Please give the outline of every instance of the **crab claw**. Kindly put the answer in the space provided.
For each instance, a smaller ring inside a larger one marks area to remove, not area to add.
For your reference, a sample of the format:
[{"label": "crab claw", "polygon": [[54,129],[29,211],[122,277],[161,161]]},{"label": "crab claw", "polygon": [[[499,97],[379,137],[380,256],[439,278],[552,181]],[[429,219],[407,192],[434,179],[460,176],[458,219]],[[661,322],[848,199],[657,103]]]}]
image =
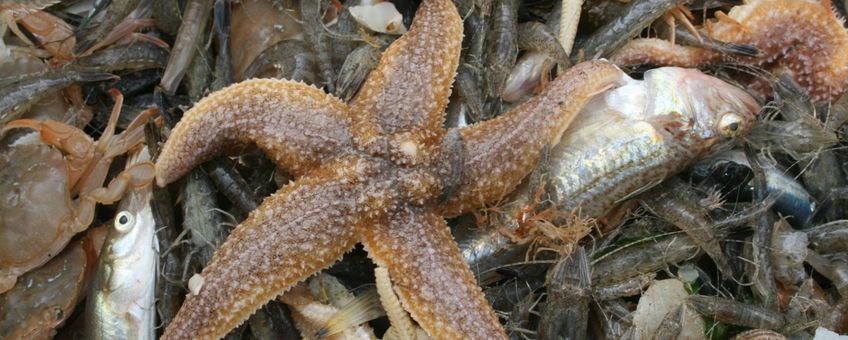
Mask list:
[{"label": "crab claw", "polygon": [[84,132],[70,125],[50,119],[41,121],[30,119],[19,119],[7,123],[3,129],[3,131],[16,128],[29,128],[39,132],[43,141],[58,148],[75,157],[84,157],[94,146],[94,141]]}]

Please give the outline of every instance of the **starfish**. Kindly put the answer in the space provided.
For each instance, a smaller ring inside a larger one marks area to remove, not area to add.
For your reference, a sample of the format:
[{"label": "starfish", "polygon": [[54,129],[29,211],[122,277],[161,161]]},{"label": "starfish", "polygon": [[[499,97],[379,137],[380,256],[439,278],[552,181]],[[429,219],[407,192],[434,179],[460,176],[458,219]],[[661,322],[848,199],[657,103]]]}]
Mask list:
[{"label": "starfish", "polygon": [[543,146],[556,144],[565,129],[591,96],[623,82],[627,75],[608,62],[596,61],[576,65],[550,84],[542,93],[500,117],[460,129],[444,129],[444,114],[461,52],[462,22],[451,0],[423,0],[410,30],[388,48],[375,70],[369,76],[358,95],[348,104],[310,85],[284,80],[256,79],[236,84],[207,96],[187,112],[171,134],[156,164],[156,179],[159,187],[173,182],[232,142],[257,144],[280,168],[290,171],[297,179],[263,201],[231,234],[200,275],[203,284],[187,296],[185,303],[166,331],[163,338],[219,338],[249,317],[259,307],[337,260],[360,241],[376,264],[387,269],[403,307],[434,338],[505,338],[505,332],[456,246],[445,220],[500,199],[513,190],[537,163]]},{"label": "starfish", "polygon": [[[786,68],[814,101],[837,101],[848,88],[848,33],[843,26],[844,19],[838,19],[830,7],[816,0],[749,0],[743,5],[733,7],[728,14],[716,12],[716,19],[705,23],[706,34],[711,38],[726,42],[756,46],[762,52],[757,57],[733,57],[699,48],[676,45],[670,42],[653,38],[635,39],[620,49],[611,57],[611,61],[618,65],[651,64],[662,66],[698,67],[722,61],[730,61],[770,69]],[[755,81],[752,88],[765,94],[766,83]]]}]

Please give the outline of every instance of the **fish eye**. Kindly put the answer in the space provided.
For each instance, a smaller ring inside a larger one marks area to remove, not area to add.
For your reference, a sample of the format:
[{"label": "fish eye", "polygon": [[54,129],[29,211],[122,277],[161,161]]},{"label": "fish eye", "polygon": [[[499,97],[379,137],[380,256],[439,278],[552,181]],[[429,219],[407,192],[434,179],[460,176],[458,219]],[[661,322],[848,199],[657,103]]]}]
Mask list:
[{"label": "fish eye", "polygon": [[134,217],[129,212],[125,211],[121,211],[115,218],[114,225],[116,229],[120,232],[126,232],[130,230],[134,222]]},{"label": "fish eye", "polygon": [[743,125],[744,121],[743,117],[735,113],[730,112],[722,115],[718,123],[718,131],[722,137],[729,138],[734,138],[740,131]]}]

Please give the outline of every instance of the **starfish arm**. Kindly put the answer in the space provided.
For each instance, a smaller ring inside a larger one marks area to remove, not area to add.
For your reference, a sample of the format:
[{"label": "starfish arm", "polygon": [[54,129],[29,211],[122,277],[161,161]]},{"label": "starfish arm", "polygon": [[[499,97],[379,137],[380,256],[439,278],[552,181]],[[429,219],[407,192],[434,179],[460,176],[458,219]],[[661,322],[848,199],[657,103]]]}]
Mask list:
[{"label": "starfish arm", "polygon": [[839,19],[834,15],[833,8],[819,1],[769,0],[748,1],[743,5],[733,7],[729,13],[713,24],[709,33],[711,37],[728,42],[757,46],[762,56],[755,58],[741,58],[741,62],[767,68],[783,68],[789,70],[801,87],[805,89],[813,101],[835,101],[841,97],[848,87],[848,38],[848,31],[843,27],[844,19]]},{"label": "starfish arm", "polygon": [[404,307],[423,328],[436,339],[505,339],[505,333],[494,312],[485,299],[468,265],[464,262],[443,218],[427,208],[405,206],[398,210],[390,219],[388,224],[372,226],[363,230],[363,242],[370,256],[379,266],[388,268],[389,275]]},{"label": "starfish arm", "polygon": [[202,283],[199,289],[188,295],[179,312],[165,332],[163,339],[219,338],[240,324],[265,303],[288,290],[295,284],[336,261],[357,242],[356,228],[374,223],[365,207],[383,210],[372,198],[380,198],[380,192],[386,192],[369,184],[367,179],[380,170],[376,163],[354,158],[346,158],[305,175],[268,198],[242,222],[219,248],[208,265],[201,273]]},{"label": "starfish arm", "polygon": [[156,165],[157,184],[161,186],[176,180],[198,164],[212,157],[229,143],[255,143],[280,167],[299,175],[316,166],[323,160],[339,154],[351,144],[349,108],[342,102],[314,87],[301,83],[284,80],[268,79],[253,79],[236,84],[211,94],[197,103],[178,123],[165,145]]},{"label": "starfish arm", "polygon": [[355,111],[367,113],[368,117],[360,122],[364,127],[359,135],[367,140],[377,137],[379,133],[372,124],[378,124],[387,133],[414,131],[439,131],[443,130],[444,112],[447,105],[460,54],[462,35],[462,22],[451,0],[424,0],[420,6],[410,30],[390,46],[383,55],[376,69],[372,72],[351,104]]},{"label": "starfish arm", "polygon": [[462,178],[454,193],[442,207],[442,215],[451,217],[501,198],[513,190],[528,173],[534,168],[545,145],[556,145],[565,129],[591,97],[629,78],[615,66],[605,61],[591,61],[576,65],[553,81],[543,92],[509,112],[494,119],[460,129],[465,146],[465,158]]},{"label": "starfish arm", "polygon": [[717,53],[708,51],[704,49],[674,44],[665,40],[653,38],[639,38],[631,41],[617,51],[609,60],[616,65],[624,66],[650,64],[664,66],[693,67],[691,68],[700,67],[719,60],[721,56]]}]

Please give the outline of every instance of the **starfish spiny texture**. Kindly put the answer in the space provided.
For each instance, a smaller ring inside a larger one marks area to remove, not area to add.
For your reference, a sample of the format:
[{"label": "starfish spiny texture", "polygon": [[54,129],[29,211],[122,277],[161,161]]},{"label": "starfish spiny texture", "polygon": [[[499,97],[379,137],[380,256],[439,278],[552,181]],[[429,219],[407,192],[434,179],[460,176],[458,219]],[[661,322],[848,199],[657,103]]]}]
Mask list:
[{"label": "starfish spiny texture", "polygon": [[[758,57],[734,57],[698,48],[676,45],[661,39],[636,39],[623,46],[610,60],[617,65],[652,64],[664,66],[699,67],[725,60],[771,69],[786,68],[814,101],[836,101],[848,88],[848,34],[841,19],[836,18],[832,10],[817,0],[749,0],[743,5],[733,7],[726,16],[717,14],[717,21],[708,21],[705,26],[708,37],[731,43],[753,45],[761,51]],[[754,89],[763,90],[764,83],[754,82]]]},{"label": "starfish spiny texture", "polygon": [[264,304],[335,261],[360,241],[378,265],[387,268],[403,306],[430,335],[440,339],[477,338],[506,338],[503,329],[462,258],[444,220],[499,199],[515,188],[534,166],[544,145],[555,144],[571,120],[591,96],[623,81],[627,76],[609,63],[596,61],[577,65],[552,83],[543,93],[501,117],[458,130],[444,129],[444,113],[460,54],[462,23],[451,0],[424,0],[409,31],[389,47],[355,99],[348,105],[312,86],[283,80],[250,80],[223,89],[198,102],[176,126],[155,167],[158,186],[171,183],[230,143],[254,143],[278,165],[298,178],[269,197],[236,228],[201,274],[204,283],[195,294],[190,294],[163,338],[220,338]]}]

